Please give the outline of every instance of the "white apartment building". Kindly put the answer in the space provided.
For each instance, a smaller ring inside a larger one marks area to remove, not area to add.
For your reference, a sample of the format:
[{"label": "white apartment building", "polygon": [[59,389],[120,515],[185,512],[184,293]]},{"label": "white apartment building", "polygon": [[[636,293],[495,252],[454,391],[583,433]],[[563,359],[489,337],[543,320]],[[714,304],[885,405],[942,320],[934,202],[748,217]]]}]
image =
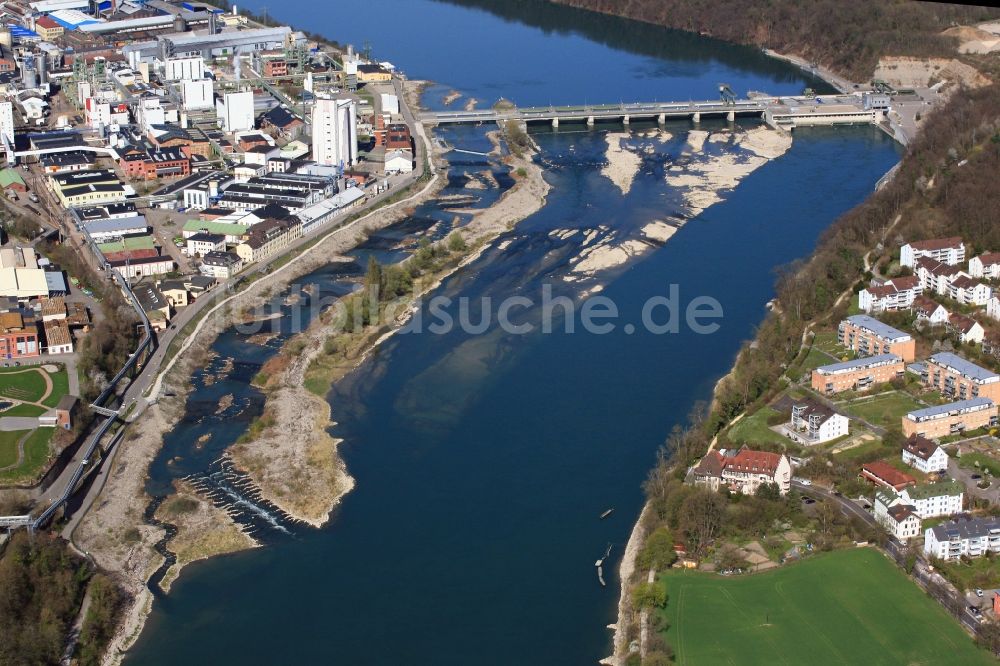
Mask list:
[{"label": "white apartment building", "polygon": [[904,309],[910,307],[916,298],[922,294],[923,288],[919,278],[915,276],[906,276],[887,280],[880,284],[873,284],[859,292],[859,306],[862,311],[870,313]]},{"label": "white apartment building", "polygon": [[959,559],[963,554],[973,558],[982,556],[988,552],[1000,552],[1000,519],[992,517],[964,519],[953,520],[927,529],[925,533],[924,554],[944,560]]},{"label": "white apartment building", "polygon": [[319,98],[315,100],[312,118],[312,146],[313,158],[319,165],[348,167],[356,164],[358,155],[357,136],[357,101],[349,96],[337,98]]},{"label": "white apartment building", "polygon": [[914,267],[917,259],[924,257],[930,258],[948,265],[957,265],[965,262],[965,248],[961,237],[948,237],[950,238],[934,239],[909,243],[902,246],[900,256],[901,266]]},{"label": "white apartment building", "polygon": [[880,491],[876,496],[876,501],[874,509],[874,516],[876,521],[900,541],[904,542],[919,535],[921,526],[921,518],[914,512],[914,507],[899,503],[887,505],[885,501],[880,501],[884,493]]},{"label": "white apartment building", "polygon": [[13,148],[14,144],[14,137],[15,129],[13,109],[13,103],[9,101],[0,102],[0,141],[4,142]]},{"label": "white apartment building", "polygon": [[1000,253],[993,252],[981,255],[970,260],[968,266],[968,271],[971,276],[976,278],[995,279],[1000,278]]},{"label": "white apartment building", "polygon": [[905,442],[902,449],[902,462],[926,474],[934,473],[947,469],[949,457],[946,451],[932,441],[918,435],[914,435]]},{"label": "white apartment building", "polygon": [[960,483],[952,480],[906,487],[899,493],[899,497],[903,504],[913,506],[917,515],[924,519],[940,516],[948,516],[962,511],[965,487]]}]

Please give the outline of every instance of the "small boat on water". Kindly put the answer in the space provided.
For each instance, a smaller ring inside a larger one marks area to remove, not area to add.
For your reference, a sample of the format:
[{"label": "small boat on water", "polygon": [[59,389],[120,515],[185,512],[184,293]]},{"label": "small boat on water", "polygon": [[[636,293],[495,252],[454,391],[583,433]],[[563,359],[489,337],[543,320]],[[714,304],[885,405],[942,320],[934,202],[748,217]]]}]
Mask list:
[{"label": "small boat on water", "polygon": [[599,559],[595,562],[595,566],[597,570],[597,575],[601,586],[606,586],[606,584],[603,575],[603,564],[610,554],[612,548],[612,544],[608,544],[608,546],[604,556]]},{"label": "small boat on water", "polygon": [[600,519],[602,520],[608,517],[614,512],[614,508],[613,507],[606,510],[600,515]]}]

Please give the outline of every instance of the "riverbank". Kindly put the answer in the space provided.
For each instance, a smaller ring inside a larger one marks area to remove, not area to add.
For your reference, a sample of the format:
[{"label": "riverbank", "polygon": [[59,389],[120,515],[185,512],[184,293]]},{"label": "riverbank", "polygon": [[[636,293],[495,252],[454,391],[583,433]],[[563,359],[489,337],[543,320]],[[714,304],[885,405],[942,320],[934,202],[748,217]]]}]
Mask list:
[{"label": "riverbank", "polygon": [[[262,277],[244,291],[224,300],[203,319],[156,384],[164,397],[144,410],[125,439],[130,455],[117,457],[103,493],[77,530],[76,539],[104,569],[117,574],[133,598],[104,663],[116,664],[139,635],[153,603],[146,581],[165,563],[154,547],[164,536],[163,529],[144,523],[143,510],[149,499],[143,490],[149,466],[163,445],[164,437],[183,413],[191,387],[190,375],[211,361],[210,347],[221,332],[264,304],[273,293],[356,247],[368,232],[388,227],[407,216],[414,207],[434,197],[447,181],[437,172],[431,181],[413,195],[368,214],[331,233],[271,274]],[[323,524],[342,496],[353,487],[353,481],[336,454],[337,441],[326,433],[330,423],[330,405],[301,386],[308,364],[303,364],[288,386],[268,397],[284,429],[232,447],[230,454],[235,464],[246,471],[262,493],[291,517],[315,526]],[[170,498],[198,504],[197,509],[179,519],[166,517],[179,531],[167,544],[177,558],[162,582],[165,590],[190,561],[256,546],[223,511],[204,501],[192,488]],[[542,206],[548,189],[537,166],[526,159],[510,166],[518,181],[493,207],[480,211],[464,229],[472,258],[488,246],[488,241]],[[444,275],[436,275],[421,293],[433,288]],[[280,470],[295,469],[295,476],[285,479]],[[438,157],[426,143],[432,162]]]},{"label": "riverbank", "polygon": [[549,189],[541,169],[529,156],[511,157],[505,161],[516,182],[493,206],[474,213],[471,220],[452,234],[459,234],[462,250],[451,249],[451,235],[431,246],[445,258],[440,267],[418,276],[409,295],[386,305],[386,311],[401,313],[380,326],[345,333],[336,329],[329,317],[318,317],[307,330],[287,341],[282,350],[263,367],[258,380],[267,393],[265,406],[266,426],[250,441],[239,443],[230,450],[231,459],[259,487],[262,497],[296,519],[317,527],[323,525],[339,502],[355,485],[336,451],[340,441],[327,433],[334,424],[329,403],[322,399],[333,385],[360,365],[375,348],[402,328],[419,306],[419,299],[436,288],[441,281],[479,256],[497,237],[544,206]]}]

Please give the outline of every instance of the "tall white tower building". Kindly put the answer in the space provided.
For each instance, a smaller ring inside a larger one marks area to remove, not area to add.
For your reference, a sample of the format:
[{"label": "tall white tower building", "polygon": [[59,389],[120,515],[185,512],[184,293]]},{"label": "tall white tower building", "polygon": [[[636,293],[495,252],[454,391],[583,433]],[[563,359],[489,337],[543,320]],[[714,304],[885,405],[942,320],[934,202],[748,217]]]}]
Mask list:
[{"label": "tall white tower building", "polygon": [[13,104],[9,101],[4,101],[0,103],[0,135],[13,149],[14,141],[14,125]]},{"label": "tall white tower building", "polygon": [[312,144],[313,159],[321,165],[349,167],[357,163],[358,154],[357,135],[357,104],[355,99],[350,97],[316,98],[313,109],[312,122],[313,139]]}]

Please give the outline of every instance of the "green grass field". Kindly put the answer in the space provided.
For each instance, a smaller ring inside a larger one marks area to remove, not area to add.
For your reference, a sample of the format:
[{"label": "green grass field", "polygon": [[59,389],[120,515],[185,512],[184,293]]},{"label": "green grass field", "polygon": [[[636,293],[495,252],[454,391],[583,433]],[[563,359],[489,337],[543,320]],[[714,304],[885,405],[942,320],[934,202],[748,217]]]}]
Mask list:
[{"label": "green grass field", "polygon": [[46,385],[40,368],[19,368],[5,368],[0,371],[0,396],[8,397],[31,402],[35,402],[41,399],[45,392]]},{"label": "green grass field", "polygon": [[790,443],[789,440],[771,430],[767,424],[768,418],[777,414],[776,410],[766,407],[752,414],[745,417],[731,427],[727,434],[728,438],[734,443],[743,442],[751,443],[763,441],[785,445]]},{"label": "green grass field", "polygon": [[[51,440],[55,432],[55,428],[38,428],[29,436],[24,445],[25,456],[20,466],[0,473],[0,479],[7,481],[33,481],[48,459]],[[19,432],[4,433],[0,432],[0,435],[16,435],[13,457],[8,464],[16,463],[16,441],[28,431],[17,431]],[[6,450],[6,436],[0,442],[0,450]]]},{"label": "green grass field", "polygon": [[948,664],[952,666],[995,663],[988,653],[977,648],[956,621],[877,551],[866,548],[829,553],[754,576],[731,578],[690,571],[671,571],[659,578],[667,587],[668,601],[664,613],[669,626],[665,637],[675,652],[677,663],[692,666],[803,664],[812,666],[852,664],[914,665]]},{"label": "green grass field", "polygon": [[811,376],[811,372],[816,368],[838,362],[839,359],[834,358],[813,346],[800,365],[789,369],[786,373],[790,378],[797,381],[804,376]]},{"label": "green grass field", "polygon": [[852,402],[848,405],[841,405],[842,409],[850,415],[863,419],[876,426],[900,428],[902,416],[911,411],[924,407],[908,394],[901,392],[891,392]]},{"label": "green grass field", "polygon": [[64,365],[57,373],[49,374],[53,383],[53,388],[52,393],[41,403],[49,407],[56,407],[60,399],[69,392],[69,377]]},{"label": "green grass field", "polygon": [[28,431],[0,431],[0,467],[6,467],[12,465],[17,462],[18,452],[17,443]]},{"label": "green grass field", "polygon": [[36,417],[42,415],[47,411],[45,408],[30,404],[24,403],[14,405],[14,406],[0,413],[0,417],[5,416],[16,417],[14,416],[29,417]]}]

